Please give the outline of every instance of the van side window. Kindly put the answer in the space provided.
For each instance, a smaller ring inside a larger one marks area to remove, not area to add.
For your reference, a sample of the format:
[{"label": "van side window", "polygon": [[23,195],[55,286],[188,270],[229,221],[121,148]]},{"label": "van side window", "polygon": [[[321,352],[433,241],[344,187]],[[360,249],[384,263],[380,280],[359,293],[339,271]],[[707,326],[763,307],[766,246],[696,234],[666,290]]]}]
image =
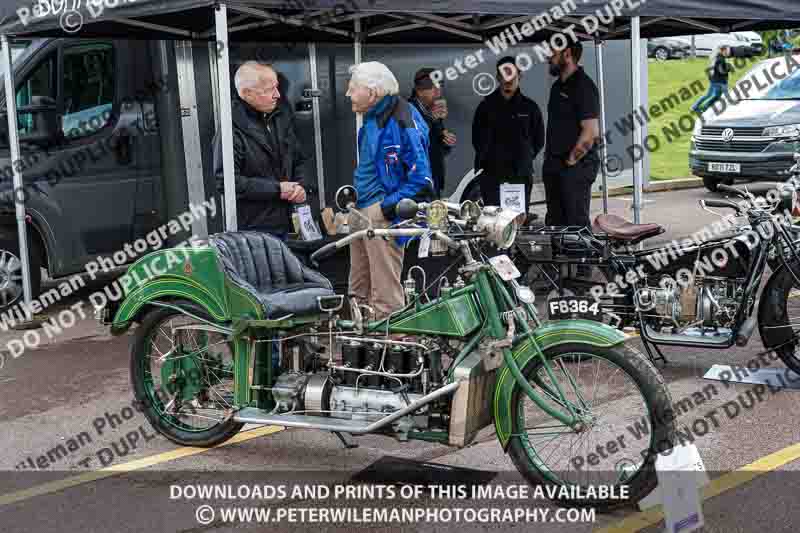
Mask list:
[{"label": "van side window", "polygon": [[115,71],[113,47],[110,43],[94,43],[65,48],[63,56],[63,100],[64,110],[62,127],[65,137],[72,139],[92,134],[106,126],[111,117],[115,90]]},{"label": "van side window", "polygon": [[18,124],[19,134],[23,136],[33,132],[34,122],[34,113],[26,112],[22,108],[32,105],[39,105],[44,103],[49,99],[54,105],[56,100],[55,65],[55,54],[51,55],[41,62],[19,87],[16,94],[16,104],[18,111]]}]

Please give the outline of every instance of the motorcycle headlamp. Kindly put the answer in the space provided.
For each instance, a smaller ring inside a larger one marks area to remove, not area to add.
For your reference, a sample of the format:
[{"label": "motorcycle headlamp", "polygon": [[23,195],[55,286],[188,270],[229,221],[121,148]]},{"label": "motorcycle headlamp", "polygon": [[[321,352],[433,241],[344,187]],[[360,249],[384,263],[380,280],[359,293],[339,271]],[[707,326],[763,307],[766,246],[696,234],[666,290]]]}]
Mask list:
[{"label": "motorcycle headlamp", "polygon": [[442,230],[447,228],[448,212],[447,205],[443,202],[439,200],[432,202],[428,208],[427,217],[428,226],[432,229],[437,230]]},{"label": "motorcycle headlamp", "polygon": [[479,218],[477,222],[477,230],[480,232],[485,232],[487,239],[494,244],[500,249],[508,249],[513,245],[519,226],[518,217],[519,213],[508,210],[503,210],[497,207],[484,208],[483,214]]}]

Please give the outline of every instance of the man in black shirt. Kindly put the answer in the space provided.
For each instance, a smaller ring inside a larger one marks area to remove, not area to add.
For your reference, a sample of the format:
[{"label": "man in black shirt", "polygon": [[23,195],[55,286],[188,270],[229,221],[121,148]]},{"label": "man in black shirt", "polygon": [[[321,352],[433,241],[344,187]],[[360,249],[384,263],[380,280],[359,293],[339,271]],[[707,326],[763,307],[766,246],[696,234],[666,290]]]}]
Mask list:
[{"label": "man in black shirt", "polygon": [[520,73],[512,56],[506,56],[497,62],[497,78],[500,86],[479,104],[474,117],[472,127],[472,141],[475,152],[474,171],[484,170],[479,177],[482,197],[485,205],[500,206],[500,183],[523,183],[526,187],[526,202],[531,192],[534,160],[544,145],[544,125],[541,112],[537,104],[520,93]]},{"label": "man in black shirt", "polygon": [[582,55],[582,45],[575,41],[563,50],[555,52],[550,59],[550,73],[558,78],[552,87],[548,105],[547,145],[543,173],[547,204],[546,224],[556,226],[589,226],[591,188],[599,170],[600,163],[596,141],[599,137],[599,93],[595,84],[578,64]]}]

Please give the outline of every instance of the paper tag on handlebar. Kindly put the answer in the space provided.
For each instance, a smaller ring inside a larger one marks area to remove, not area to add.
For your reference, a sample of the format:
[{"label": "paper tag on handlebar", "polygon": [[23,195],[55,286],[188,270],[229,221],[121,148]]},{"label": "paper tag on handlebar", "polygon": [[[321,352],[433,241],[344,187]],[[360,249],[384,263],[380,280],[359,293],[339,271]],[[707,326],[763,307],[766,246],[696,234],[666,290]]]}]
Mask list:
[{"label": "paper tag on handlebar", "polygon": [[520,277],[521,273],[519,271],[507,255],[500,255],[489,259],[489,261],[499,276],[505,281],[509,281]]},{"label": "paper tag on handlebar", "polygon": [[429,254],[430,247],[431,241],[431,233],[426,233],[421,237],[420,242],[418,256],[420,258],[427,258]]},{"label": "paper tag on handlebar", "polygon": [[520,213],[525,213],[526,207],[525,184],[520,184],[502,183],[500,186],[500,207],[506,209]]}]

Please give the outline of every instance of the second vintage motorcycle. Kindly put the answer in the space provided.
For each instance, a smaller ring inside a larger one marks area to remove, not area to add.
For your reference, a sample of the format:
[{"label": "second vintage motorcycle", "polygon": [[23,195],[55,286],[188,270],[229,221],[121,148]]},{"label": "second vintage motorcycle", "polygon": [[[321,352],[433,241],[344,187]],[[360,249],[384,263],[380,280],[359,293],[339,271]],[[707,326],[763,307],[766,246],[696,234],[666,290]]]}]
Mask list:
[{"label": "second vintage motorcycle", "polygon": [[[593,228],[540,228],[523,230],[517,245],[522,252],[514,259],[521,269],[529,268],[555,290],[549,308],[551,317],[578,316],[604,321],[620,328],[633,327],[639,329],[645,349],[652,360],[666,360],[660,348],[664,346],[721,349],[746,345],[757,327],[765,348],[774,350],[787,367],[800,375],[800,307],[793,309],[791,299],[793,289],[800,289],[800,227],[793,224],[791,213],[797,203],[798,180],[763,187],[766,198],[728,185],[719,185],[719,191],[736,198],[700,200],[703,209],[726,209],[723,223],[713,224],[688,238],[663,246],[640,249],[638,244],[665,232],[659,224],[632,224],[615,215],[599,215]],[[589,280],[570,275],[577,265],[596,267],[595,276]],[[559,250],[551,256],[541,254],[545,240]],[[596,302],[592,313],[569,313],[580,305],[587,310]],[[770,271],[768,280],[762,289],[762,282]],[[711,211],[722,218],[723,213]]]}]

